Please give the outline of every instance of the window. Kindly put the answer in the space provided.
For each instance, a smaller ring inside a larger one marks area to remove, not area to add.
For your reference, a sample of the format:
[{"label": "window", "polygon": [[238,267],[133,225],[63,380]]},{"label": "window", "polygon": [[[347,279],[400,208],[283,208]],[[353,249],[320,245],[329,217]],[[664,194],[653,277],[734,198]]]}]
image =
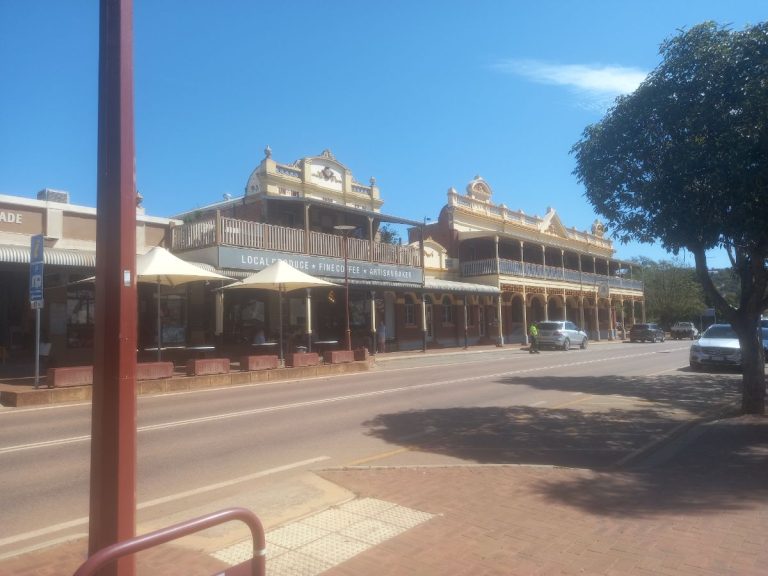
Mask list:
[{"label": "window", "polygon": [[67,347],[72,348],[93,348],[94,317],[95,307],[94,287],[90,286],[79,286],[77,287],[70,287],[67,291]]},{"label": "window", "polygon": [[415,325],[416,321],[415,304],[410,296],[406,296],[405,304],[404,308],[405,314],[405,325]]},{"label": "window", "polygon": [[441,302],[442,304],[442,321],[443,325],[454,325],[454,307],[449,296],[444,296]]}]

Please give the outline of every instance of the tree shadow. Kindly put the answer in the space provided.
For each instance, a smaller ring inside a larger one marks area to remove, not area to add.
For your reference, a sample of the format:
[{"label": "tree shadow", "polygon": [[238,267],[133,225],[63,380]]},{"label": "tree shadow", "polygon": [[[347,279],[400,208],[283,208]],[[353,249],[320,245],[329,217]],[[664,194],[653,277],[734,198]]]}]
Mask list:
[{"label": "tree shadow", "polygon": [[622,396],[640,399],[653,403],[655,410],[685,410],[694,414],[700,414],[725,403],[738,400],[741,394],[742,382],[740,374],[704,374],[691,372],[686,368],[675,372],[652,377],[644,376],[631,377],[610,375],[606,376],[561,377],[547,376],[538,377],[529,375],[503,377],[496,381],[501,384],[516,385],[542,390],[554,390],[566,392],[611,396]]},{"label": "tree shadow", "polygon": [[575,409],[551,409],[523,406],[432,409],[380,415],[364,424],[370,428],[368,433],[390,443],[404,445],[416,450],[438,454],[484,464],[521,464],[546,465],[600,469],[610,466],[623,456],[642,447],[651,435],[659,435],[676,424],[661,412],[650,409],[632,411],[613,409],[597,412],[585,412]]},{"label": "tree shadow", "polygon": [[650,442],[664,437],[682,422],[739,396],[740,381],[716,375],[696,375],[692,378],[679,374],[653,378],[611,377],[568,378],[542,377],[506,377],[499,380],[502,384],[527,386],[539,389],[577,392],[587,395],[619,395],[632,398],[629,408],[622,408],[622,401],[587,403],[556,408],[524,406],[497,406],[429,409],[382,414],[363,424],[369,428],[368,433],[389,443],[482,464],[544,465],[587,469],[592,471],[542,480],[539,490],[551,501],[610,516],[630,515],[639,517],[662,513],[716,511],[746,509],[768,501],[768,420],[759,420],[762,425],[752,427],[738,419],[731,420],[726,435],[716,426],[654,469],[619,469],[614,466],[624,457],[643,449]]},{"label": "tree shadow", "polygon": [[620,517],[624,516],[645,517],[660,514],[695,514],[718,513],[726,511],[764,510],[768,499],[768,420],[764,416],[761,424],[738,418],[717,422],[703,432],[693,443],[683,447],[673,458],[657,468],[613,473],[600,472],[589,478],[574,477],[567,480],[543,481],[538,490],[549,499],[596,514]]}]

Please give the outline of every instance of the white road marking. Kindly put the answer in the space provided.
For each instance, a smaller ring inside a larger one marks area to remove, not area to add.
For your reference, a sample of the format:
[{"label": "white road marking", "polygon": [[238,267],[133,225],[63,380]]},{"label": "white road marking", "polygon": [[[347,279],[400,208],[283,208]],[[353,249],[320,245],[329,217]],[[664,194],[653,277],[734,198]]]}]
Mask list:
[{"label": "white road marking", "polygon": [[[639,354],[633,354],[616,357],[602,358],[560,364],[538,365],[530,368],[478,375],[439,381],[339,396],[308,401],[246,410],[161,423],[139,427],[138,432],[144,432],[171,429],[191,425],[248,416],[340,402],[428,388],[458,384],[480,380],[534,373],[552,369],[563,368],[608,362],[616,359],[633,358],[655,354],[657,352],[646,352]],[[15,452],[88,441],[90,440],[90,434],[68,438],[18,445],[0,448],[0,455]]]},{"label": "white road marking", "polygon": [[[158,505],[220,489],[270,475],[298,468],[330,459],[327,455],[309,459],[269,469],[221,482],[212,484],[195,489],[144,502],[137,505],[137,510],[146,509]],[[44,528],[8,537],[0,540],[1,547],[75,527],[89,523],[89,517],[83,517],[49,526]],[[17,555],[17,551],[10,554],[10,556]],[[9,556],[0,556],[1,559]],[[50,544],[46,542],[46,547]]]}]

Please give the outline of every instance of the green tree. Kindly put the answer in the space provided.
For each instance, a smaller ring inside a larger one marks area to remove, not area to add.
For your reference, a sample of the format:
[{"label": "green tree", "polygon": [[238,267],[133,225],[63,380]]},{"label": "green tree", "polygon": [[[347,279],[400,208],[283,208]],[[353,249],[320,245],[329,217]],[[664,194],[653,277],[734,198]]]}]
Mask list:
[{"label": "green tree", "polygon": [[379,241],[383,243],[392,244],[402,244],[401,238],[394,228],[386,224],[382,224],[379,228]]},{"label": "green tree", "polygon": [[675,262],[663,261],[657,262],[644,258],[636,262],[643,267],[643,277],[647,317],[656,321],[668,329],[675,321],[697,321],[706,307],[702,288],[697,278],[695,269],[687,267]]},{"label": "green tree", "polygon": [[[578,163],[574,173],[585,188],[588,199],[620,241],[661,242],[663,247],[675,254],[686,248],[694,256],[697,274],[708,299],[729,319],[738,334],[742,350],[743,380],[742,410],[746,413],[765,413],[765,367],[757,327],[761,311],[768,306],[768,112],[768,24],[762,23],[737,32],[708,21],[665,41],[659,50],[663,60],[633,94],[618,98],[601,122],[587,127],[572,151]],[[724,247],[741,286],[737,305],[731,305],[714,283],[708,271],[706,251]]]}]

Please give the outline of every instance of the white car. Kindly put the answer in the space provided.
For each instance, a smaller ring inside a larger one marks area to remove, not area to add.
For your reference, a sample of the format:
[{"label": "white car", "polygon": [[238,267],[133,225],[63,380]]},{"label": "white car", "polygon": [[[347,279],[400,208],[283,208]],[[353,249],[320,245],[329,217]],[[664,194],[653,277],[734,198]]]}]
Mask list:
[{"label": "white car", "polygon": [[706,329],[699,340],[691,345],[689,356],[689,362],[692,370],[698,370],[704,367],[741,367],[741,358],[740,343],[737,335],[730,324],[713,324]]},{"label": "white car", "polygon": [[689,338],[693,340],[698,336],[699,332],[692,322],[687,322],[681,321],[675,323],[670,330],[671,338],[676,339]]},{"label": "white car", "polygon": [[586,348],[588,344],[588,338],[586,333],[582,331],[573,322],[567,321],[542,321],[537,323],[539,343],[539,347],[550,347],[559,348],[566,351],[577,345],[582,349]]}]

